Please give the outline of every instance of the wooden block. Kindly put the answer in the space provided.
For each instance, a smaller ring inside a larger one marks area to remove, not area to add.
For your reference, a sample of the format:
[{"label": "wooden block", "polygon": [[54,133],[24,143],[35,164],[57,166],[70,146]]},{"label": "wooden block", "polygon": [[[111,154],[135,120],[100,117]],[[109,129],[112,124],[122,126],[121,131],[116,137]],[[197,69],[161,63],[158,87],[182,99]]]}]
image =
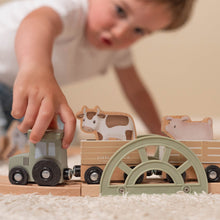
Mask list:
[{"label": "wooden block", "polygon": [[201,162],[202,160],[203,150],[202,145],[203,147],[203,141],[195,141],[191,140],[193,141],[181,141],[184,145],[188,147],[191,151],[193,151],[200,160]]},{"label": "wooden block", "polygon": [[214,183],[209,183],[208,186],[208,192],[211,193],[216,194],[220,194],[220,182],[212,182]]},{"label": "wooden block", "polygon": [[[121,147],[127,143],[129,142],[127,141],[118,141],[112,140],[110,141],[82,141],[81,144],[81,163],[86,165],[87,164],[106,164],[113,154]],[[125,157],[123,161],[126,163],[131,164],[135,164],[140,163],[140,158],[138,152],[139,151],[134,151],[129,154],[129,155]]]},{"label": "wooden block", "polygon": [[80,196],[81,194],[81,183],[73,180],[69,181],[65,184],[59,185],[54,187],[40,186],[36,185],[38,184],[18,185],[14,185],[10,183],[7,176],[0,176],[0,193],[5,194],[17,194],[15,195],[23,194],[36,193],[42,195],[46,195],[51,194],[57,196]]},{"label": "wooden block", "polygon": [[220,140],[216,140],[212,141],[203,141],[203,161],[205,162],[220,163]]},{"label": "wooden block", "polygon": [[[100,185],[96,184],[94,185],[90,184],[82,183],[81,188],[82,186],[82,191],[81,196],[88,196],[95,197],[100,195]],[[208,186],[208,193],[216,194],[220,194],[220,182],[216,183],[209,183]],[[166,184],[168,183],[162,180],[152,179],[150,179],[146,182],[144,183],[153,184]],[[121,183],[114,183],[117,184],[123,184]]]},{"label": "wooden block", "polygon": [[100,192],[100,185],[98,184],[90,184],[82,183],[81,188],[82,186],[81,192],[81,196],[86,196],[95,197],[99,196]]},{"label": "wooden block", "polygon": [[210,140],[206,141],[180,141],[184,144],[191,150],[195,153],[202,163],[220,163],[220,140]]},{"label": "wooden block", "polygon": [[181,154],[177,151],[173,150],[172,150],[169,158],[169,162],[172,163],[182,163],[187,160],[186,159],[182,154]]},{"label": "wooden block", "polygon": [[115,148],[123,146],[125,144],[131,142],[129,141],[125,141],[121,140],[123,141],[118,140],[104,141],[97,140],[93,139],[89,140],[82,140],[81,142],[81,146],[90,148],[89,147],[93,148],[96,147],[100,147],[102,148],[104,146],[108,148],[117,147]]},{"label": "wooden block", "polygon": [[[81,188],[82,188],[81,191],[81,196],[83,196],[98,197],[100,194],[100,185],[98,184],[90,184],[82,183]],[[117,184],[118,186],[118,184],[122,184],[122,182],[116,182],[111,184],[113,184],[113,185]]]}]

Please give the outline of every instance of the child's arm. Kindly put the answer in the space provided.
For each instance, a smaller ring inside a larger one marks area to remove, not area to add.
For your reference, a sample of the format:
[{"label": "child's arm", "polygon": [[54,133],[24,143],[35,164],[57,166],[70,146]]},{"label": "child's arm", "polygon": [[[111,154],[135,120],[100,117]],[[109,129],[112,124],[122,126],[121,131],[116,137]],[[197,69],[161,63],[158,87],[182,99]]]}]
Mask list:
[{"label": "child's arm", "polygon": [[39,142],[46,130],[52,123],[54,126],[54,119],[58,113],[59,114],[64,124],[64,130],[63,147],[67,148],[73,139],[76,120],[71,108],[69,107],[66,99],[55,79],[51,60],[53,44],[55,39],[62,31],[62,22],[58,14],[52,9],[48,7],[42,7],[29,14],[21,23],[16,36],[15,45],[15,49],[19,67],[19,71],[16,79],[14,85],[13,95],[12,116],[18,119],[24,117],[24,118],[19,127],[20,131],[25,132],[32,127],[32,131],[30,137],[30,141],[34,143]]},{"label": "child's arm", "polygon": [[151,133],[156,134],[162,134],[161,129],[160,117],[159,116],[156,108],[149,93],[144,86],[141,81],[134,67],[135,66],[130,66],[130,67],[122,69],[117,68],[115,69],[119,78],[121,84],[123,89],[129,100],[143,121],[149,129]]}]

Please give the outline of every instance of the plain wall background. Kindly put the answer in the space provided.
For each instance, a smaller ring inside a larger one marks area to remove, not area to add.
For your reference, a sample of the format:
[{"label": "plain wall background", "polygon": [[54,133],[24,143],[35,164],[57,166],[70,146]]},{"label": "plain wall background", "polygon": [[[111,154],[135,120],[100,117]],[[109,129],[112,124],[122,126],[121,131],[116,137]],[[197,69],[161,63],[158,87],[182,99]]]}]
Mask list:
[{"label": "plain wall background", "polygon": [[[150,90],[161,115],[178,114],[187,114],[191,116],[197,116],[202,118],[206,116],[216,117],[220,116],[220,99],[219,95],[220,73],[220,0],[198,0],[191,19],[186,26],[175,32],[168,32],[158,33],[144,39],[139,42],[133,47],[134,55],[139,74],[145,84]],[[81,109],[82,104],[91,107],[98,105],[105,110],[123,111],[125,112],[134,113],[134,110],[128,102],[121,89],[114,72],[110,70],[106,75],[94,78],[90,80],[81,82],[77,84],[63,87],[65,93],[72,108],[75,112]]]},{"label": "plain wall background", "polygon": [[[186,114],[201,117],[207,116],[218,117],[220,110],[219,86],[220,76],[220,16],[220,0],[198,0],[191,19],[186,26],[175,32],[168,32],[158,33],[144,39],[139,42],[133,47],[134,57],[139,74],[147,88],[149,88],[157,106],[161,116],[169,114]],[[62,87],[74,112],[79,111],[83,105],[87,105],[91,107],[98,105],[105,110],[122,111],[134,114],[134,110],[130,105],[123,93],[117,80],[116,76],[111,69],[106,75],[94,78],[90,80]],[[8,0],[0,0],[1,3]]]}]

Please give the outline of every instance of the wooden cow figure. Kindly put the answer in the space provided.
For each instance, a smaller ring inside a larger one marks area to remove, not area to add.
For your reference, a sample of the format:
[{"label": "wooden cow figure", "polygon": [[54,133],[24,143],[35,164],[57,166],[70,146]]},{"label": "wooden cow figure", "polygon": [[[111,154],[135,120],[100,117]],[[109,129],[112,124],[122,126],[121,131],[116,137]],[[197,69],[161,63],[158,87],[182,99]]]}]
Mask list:
[{"label": "wooden cow figure", "polygon": [[133,119],[130,115],[125,113],[107,112],[101,111],[99,107],[97,106],[93,109],[88,109],[88,107],[87,106],[83,106],[81,111],[77,114],[77,118],[81,120],[81,129],[85,132],[90,133],[94,133],[96,137],[97,140],[131,140],[136,138],[136,132],[135,125]]},{"label": "wooden cow figure", "polygon": [[201,121],[192,121],[189,116],[183,115],[179,116],[165,116],[162,121],[162,131],[170,137],[179,140],[212,140],[213,138],[212,118],[205,118]]}]

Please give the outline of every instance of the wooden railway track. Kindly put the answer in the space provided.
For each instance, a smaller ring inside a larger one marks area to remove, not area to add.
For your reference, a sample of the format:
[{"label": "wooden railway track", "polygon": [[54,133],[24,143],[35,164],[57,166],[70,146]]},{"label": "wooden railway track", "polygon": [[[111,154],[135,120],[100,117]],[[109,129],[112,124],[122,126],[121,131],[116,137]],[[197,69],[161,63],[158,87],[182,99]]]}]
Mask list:
[{"label": "wooden railway track", "polygon": [[[0,176],[0,194],[14,194],[12,195],[28,194],[35,193],[39,195],[48,195],[50,194],[56,196],[89,196],[94,197],[99,196],[100,192],[100,185],[96,184],[91,184],[91,185],[81,182],[82,181],[72,180],[68,181],[64,184],[53,187],[41,186],[36,185],[38,184],[29,184],[24,186],[22,185],[12,185],[9,181],[7,176]],[[209,183],[208,186],[208,193],[216,194],[220,194],[220,182],[216,182],[218,183]],[[151,179],[150,183],[155,183],[155,181]]]}]

